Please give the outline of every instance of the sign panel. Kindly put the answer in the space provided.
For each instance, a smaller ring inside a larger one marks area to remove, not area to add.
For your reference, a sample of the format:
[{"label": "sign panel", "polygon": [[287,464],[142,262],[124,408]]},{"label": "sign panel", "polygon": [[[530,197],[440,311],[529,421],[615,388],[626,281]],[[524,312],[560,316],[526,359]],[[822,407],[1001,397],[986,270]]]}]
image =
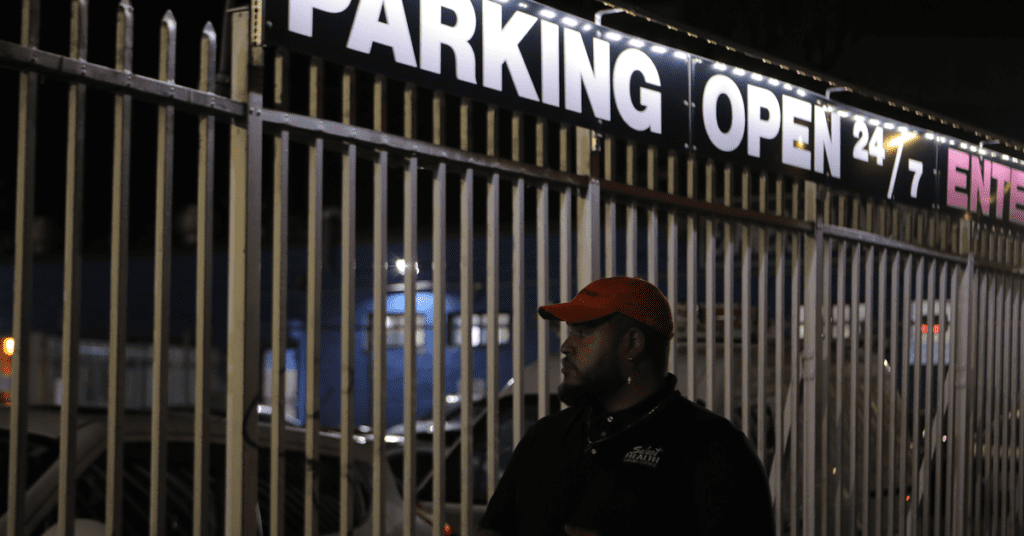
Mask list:
[{"label": "sign panel", "polygon": [[933,204],[937,190],[936,147],[920,129],[830,101],[823,95],[765,76],[701,58],[695,58],[693,62],[694,98],[698,110],[693,115],[693,142],[697,151],[714,153],[761,169],[778,170],[790,175],[825,182],[837,187],[869,194],[881,199],[925,205]]},{"label": "sign panel", "polygon": [[485,102],[665,148],[716,155],[735,163],[804,178],[890,201],[958,211],[1024,226],[1024,161],[827,99],[824,95],[781,81],[621,33],[529,0],[266,0],[266,43]]},{"label": "sign panel", "polygon": [[1002,154],[953,138],[938,136],[934,139],[938,147],[939,167],[942,179],[937,198],[940,207],[1000,221],[1007,221],[1024,227],[1024,162],[1017,158]]},{"label": "sign panel", "polygon": [[266,2],[266,42],[428,87],[651,144],[675,148],[686,145],[689,113],[685,100],[688,93],[688,54],[599,26],[588,21],[527,0],[499,2],[488,0],[270,0]]}]

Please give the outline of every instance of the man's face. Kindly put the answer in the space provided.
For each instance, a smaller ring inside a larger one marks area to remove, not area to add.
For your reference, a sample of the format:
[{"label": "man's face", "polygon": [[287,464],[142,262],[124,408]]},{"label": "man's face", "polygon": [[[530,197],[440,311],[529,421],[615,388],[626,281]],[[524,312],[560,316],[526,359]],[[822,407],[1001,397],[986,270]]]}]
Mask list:
[{"label": "man's face", "polygon": [[622,334],[615,321],[600,320],[594,322],[569,324],[569,336],[561,346],[564,379],[558,388],[559,399],[566,404],[572,406],[593,403],[621,388],[627,381],[622,371],[620,362]]}]

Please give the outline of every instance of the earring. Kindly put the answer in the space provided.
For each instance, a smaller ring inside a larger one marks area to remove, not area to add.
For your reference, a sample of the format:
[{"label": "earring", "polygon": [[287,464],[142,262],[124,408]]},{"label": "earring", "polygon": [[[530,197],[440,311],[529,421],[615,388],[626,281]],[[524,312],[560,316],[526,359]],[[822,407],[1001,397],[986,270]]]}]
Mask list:
[{"label": "earring", "polygon": [[628,378],[627,376],[627,384],[631,384],[631,381],[632,379],[630,375]]}]

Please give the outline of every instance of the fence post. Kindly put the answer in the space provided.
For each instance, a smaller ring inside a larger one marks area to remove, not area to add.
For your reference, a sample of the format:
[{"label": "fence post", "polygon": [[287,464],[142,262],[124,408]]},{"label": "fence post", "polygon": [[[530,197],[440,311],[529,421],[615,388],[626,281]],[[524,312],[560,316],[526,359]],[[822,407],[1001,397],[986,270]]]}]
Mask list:
[{"label": "fence post", "polygon": [[[814,235],[804,235],[804,309],[805,313],[802,370],[804,416],[803,425],[804,430],[803,463],[801,469],[803,473],[803,534],[810,536],[817,533],[816,520],[817,481],[815,471],[818,453],[817,399],[820,395],[816,372],[820,351],[820,338],[822,319],[821,303],[823,259],[822,221],[818,211],[818,185],[808,180],[805,184],[804,220],[816,222]],[[827,371],[823,370],[822,378],[827,378]]]},{"label": "fence post", "polygon": [[227,365],[226,495],[225,532],[230,535],[257,534],[259,518],[257,501],[258,453],[256,446],[249,439],[255,436],[257,420],[251,410],[258,397],[260,366],[258,354],[259,320],[261,166],[262,124],[260,120],[262,105],[262,69],[250,61],[249,9],[244,8],[230,12],[232,25],[230,97],[235,101],[248,101],[248,114],[245,125],[238,121],[232,123],[230,136],[231,154],[229,181],[229,219]]},{"label": "fence post", "polygon": [[968,404],[968,322],[972,315],[971,309],[975,307],[971,292],[974,263],[974,254],[968,254],[968,261],[959,285],[956,325],[956,342],[954,378],[955,401],[954,405],[955,417],[955,431],[954,454],[955,480],[953,484],[953,511],[952,515],[953,535],[964,535],[965,522],[966,488],[970,483],[966,473],[968,461],[966,454],[969,448],[967,419],[973,410]]}]

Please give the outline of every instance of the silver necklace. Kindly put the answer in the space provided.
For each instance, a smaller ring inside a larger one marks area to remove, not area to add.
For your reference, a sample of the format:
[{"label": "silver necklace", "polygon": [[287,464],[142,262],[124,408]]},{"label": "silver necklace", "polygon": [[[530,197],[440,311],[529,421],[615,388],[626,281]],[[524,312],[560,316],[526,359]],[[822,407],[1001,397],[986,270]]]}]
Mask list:
[{"label": "silver necklace", "polygon": [[586,432],[585,436],[587,440],[587,444],[584,449],[585,454],[589,449],[592,454],[596,454],[596,449],[591,447],[621,434],[635,425],[645,420],[672,398],[675,391],[667,396],[646,414],[623,428],[617,432],[606,437],[595,440],[590,440],[590,422],[592,415],[592,407],[588,407],[588,413],[586,423]]}]

